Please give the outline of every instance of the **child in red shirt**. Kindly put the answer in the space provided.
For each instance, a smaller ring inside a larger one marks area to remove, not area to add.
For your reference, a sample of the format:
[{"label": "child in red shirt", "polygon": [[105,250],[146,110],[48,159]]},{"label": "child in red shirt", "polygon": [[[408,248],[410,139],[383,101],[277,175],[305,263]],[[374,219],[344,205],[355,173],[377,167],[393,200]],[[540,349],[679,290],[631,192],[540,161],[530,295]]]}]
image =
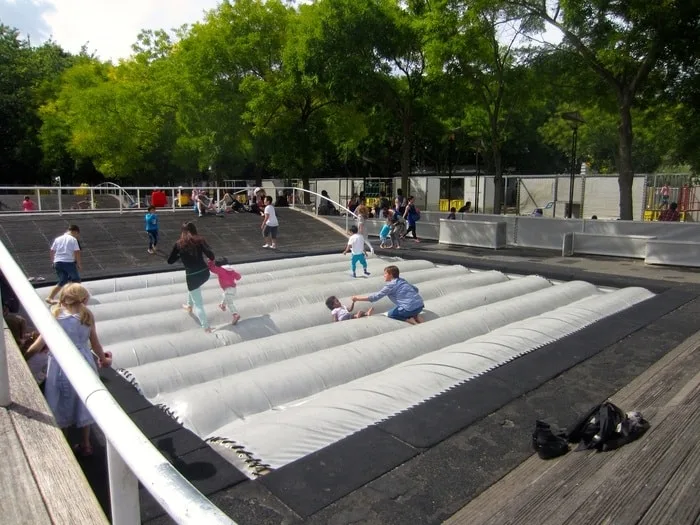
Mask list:
[{"label": "child in red shirt", "polygon": [[232,314],[232,324],[234,325],[239,321],[240,317],[238,313],[233,300],[236,294],[236,281],[241,280],[241,275],[231,266],[226,258],[222,257],[215,261],[209,260],[208,265],[211,272],[217,275],[220,285],[223,291],[222,300],[218,307],[224,312],[227,308]]}]

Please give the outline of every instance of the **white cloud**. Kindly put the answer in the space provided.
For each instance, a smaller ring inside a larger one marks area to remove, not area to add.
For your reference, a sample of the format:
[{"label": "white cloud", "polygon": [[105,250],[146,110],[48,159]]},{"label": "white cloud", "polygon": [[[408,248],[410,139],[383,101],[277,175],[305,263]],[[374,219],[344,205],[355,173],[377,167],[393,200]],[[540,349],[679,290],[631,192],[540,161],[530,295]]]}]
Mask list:
[{"label": "white cloud", "polygon": [[[131,45],[136,42],[137,35],[143,29],[172,29],[186,23],[191,24],[202,20],[205,11],[215,8],[220,0],[43,0],[0,0],[0,5],[14,6],[22,3],[24,12],[32,12],[35,20],[39,18],[55,42],[71,53],[78,53],[85,43],[90,52],[94,52],[102,59],[116,60],[131,55]],[[26,34],[33,30],[20,18],[16,20],[2,20],[7,24],[18,28],[22,33]],[[47,35],[39,35],[44,41]]]}]

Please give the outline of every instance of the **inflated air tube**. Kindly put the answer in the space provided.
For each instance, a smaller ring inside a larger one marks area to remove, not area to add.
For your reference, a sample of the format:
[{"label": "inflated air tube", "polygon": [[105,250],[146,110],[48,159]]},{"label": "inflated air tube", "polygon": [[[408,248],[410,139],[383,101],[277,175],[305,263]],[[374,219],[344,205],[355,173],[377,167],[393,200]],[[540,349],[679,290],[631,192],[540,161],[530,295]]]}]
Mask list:
[{"label": "inflated air tube", "polygon": [[[92,295],[116,292],[133,289],[137,289],[174,284],[184,281],[184,270],[177,270],[172,272],[105,279],[91,281],[85,284]],[[343,255],[338,253],[327,255],[280,259],[241,264],[235,268],[244,270],[246,274],[274,272],[280,270],[286,270],[292,268],[299,268],[343,261]],[[46,294],[48,294],[48,288],[46,288]]]},{"label": "inflated air tube", "polygon": [[168,406],[181,422],[200,436],[209,434],[219,427],[236,419],[247,417],[321,392],[327,389],[380,371],[423,354],[485,334],[497,328],[599,293],[595,286],[587,282],[576,281],[553,286],[501,302],[450,315],[410,328],[410,341],[405,344],[393,333],[353,342],[305,355],[156,397],[153,401]]},{"label": "inflated air tube", "polygon": [[[372,337],[410,326],[378,315],[360,322],[346,322],[316,326],[296,331],[293,338],[285,333],[225,346],[177,358],[163,360],[131,368],[126,375],[148,399],[159,395],[288,359],[346,343]],[[428,301],[423,316],[427,321],[440,317],[519,296],[552,286],[548,280],[537,276],[530,276],[515,280],[482,286],[465,290],[455,287],[454,279],[445,280],[443,292],[454,292]],[[392,305],[385,300],[377,303],[377,313],[384,311]],[[357,303],[356,308],[367,308],[369,304]]]},{"label": "inflated air tube", "polygon": [[[98,304],[94,296],[132,290],[141,290],[179,284],[184,282],[184,271],[174,264],[173,270],[159,273],[96,280],[84,282],[94,300],[94,304]],[[295,268],[301,269],[320,265],[338,263],[344,260],[349,262],[349,258],[339,253],[334,254],[253,262],[236,265],[237,270],[242,271],[247,275],[283,271]],[[37,294],[44,298],[49,294],[50,286],[37,289]],[[394,263],[398,260],[390,257],[375,258],[382,259],[387,265]],[[375,261],[373,256],[369,261]],[[398,264],[403,264],[403,260]]]},{"label": "inflated air tube", "polygon": [[[280,271],[273,274],[263,273],[248,275],[246,279],[239,282],[236,295],[236,303],[247,297],[266,297],[270,299],[289,293],[298,294],[297,288],[312,289],[318,287],[337,284],[349,279],[349,263],[347,260],[341,269],[337,264],[334,272],[325,272],[326,265],[313,272],[301,274],[298,269]],[[103,328],[105,321],[152,314],[154,310],[154,301],[157,305],[158,312],[177,311],[186,299],[187,289],[184,280],[180,285],[154,288],[150,296],[100,304],[91,305],[91,309]],[[216,305],[221,301],[222,292],[217,279],[210,279],[202,288],[203,304]],[[439,271],[434,264],[424,260],[402,262],[402,272],[410,276],[412,271],[425,270]],[[370,279],[362,279],[362,281],[374,283],[370,286],[380,286],[382,281],[382,273],[378,268]],[[216,308],[212,308],[212,315],[216,315]],[[227,314],[222,319],[231,317]]]},{"label": "inflated air tube", "polygon": [[[312,266],[305,266],[271,272],[261,272],[251,273],[247,267],[253,265],[233,265],[243,278],[239,283],[239,292],[243,292],[252,284],[312,275],[318,275],[334,273],[338,279],[348,274],[350,267],[349,257],[335,262]],[[174,284],[138,289],[132,289],[123,291],[92,296],[90,302],[91,308],[108,303],[118,303],[128,301],[133,306],[136,301],[144,299],[151,300],[155,297],[159,298],[170,295],[178,295],[178,300],[182,301],[182,296],[188,293],[183,272],[180,279]],[[216,276],[212,275],[209,281],[202,286],[205,300],[220,296],[221,292]],[[401,266],[402,271],[422,269],[435,267],[434,263],[424,260],[402,261]],[[389,259],[373,258],[370,261],[370,270],[377,275],[381,275],[383,267],[395,261]],[[100,308],[100,319],[107,319],[115,318],[114,314]],[[138,311],[150,312],[151,310],[142,310]]]},{"label": "inflated air tube", "polygon": [[[278,297],[250,298],[239,301],[241,315],[248,315],[234,327],[228,326],[210,334],[203,333],[202,329],[197,329],[170,335],[158,335],[111,344],[104,347],[113,353],[113,366],[127,368],[156,361],[195,353],[222,346],[302,329],[329,322],[329,312],[323,301],[327,295],[336,295],[343,300],[354,294],[367,293],[366,282],[362,280],[352,280],[328,289],[326,294],[319,294],[323,298],[308,304],[284,309],[256,317],[249,316],[250,311],[265,311],[274,307],[268,303]],[[425,300],[446,294],[453,290],[467,290],[488,284],[507,281],[507,277],[499,271],[468,273],[463,267],[450,267],[441,269],[417,271],[410,279],[420,287],[421,293]],[[377,304],[377,312],[387,311],[390,306],[389,300]],[[98,332],[102,340],[102,327],[98,326]],[[121,320],[122,325],[128,324]]]},{"label": "inflated air tube", "polygon": [[327,390],[305,400],[298,400],[292,405],[280,407],[236,420],[212,431],[208,438],[226,437],[245,449],[246,453],[259,458],[273,468],[277,468],[330,444],[363,428],[418,404],[435,395],[553,341],[582,329],[598,320],[651,297],[653,293],[639,288],[628,288],[590,298],[498,329],[490,333],[425,354],[382,371]]}]

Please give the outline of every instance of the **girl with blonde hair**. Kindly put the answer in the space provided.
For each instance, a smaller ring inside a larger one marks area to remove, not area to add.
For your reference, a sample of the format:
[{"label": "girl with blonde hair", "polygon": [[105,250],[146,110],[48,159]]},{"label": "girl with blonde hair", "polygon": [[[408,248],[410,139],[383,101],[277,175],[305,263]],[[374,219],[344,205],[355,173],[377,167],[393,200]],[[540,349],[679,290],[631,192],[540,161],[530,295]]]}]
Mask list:
[{"label": "girl with blonde hair", "polygon": [[[97,372],[97,364],[101,367],[110,367],[112,361],[110,353],[104,351],[96,332],[94,316],[86,306],[89,296],[88,291],[79,283],[72,283],[62,289],[59,298],[59,304],[52,309],[53,315],[94,371]],[[49,355],[47,374],[45,385],[45,395],[49,406],[59,427],[63,429],[73,426],[81,429],[81,442],[73,448],[81,456],[91,456],[93,451],[90,441],[90,426],[94,421],[88,410],[82,402],[53,356]],[[27,359],[44,347],[44,340],[40,335],[27,351],[25,355]],[[93,353],[98,357],[98,363],[93,358]]]}]

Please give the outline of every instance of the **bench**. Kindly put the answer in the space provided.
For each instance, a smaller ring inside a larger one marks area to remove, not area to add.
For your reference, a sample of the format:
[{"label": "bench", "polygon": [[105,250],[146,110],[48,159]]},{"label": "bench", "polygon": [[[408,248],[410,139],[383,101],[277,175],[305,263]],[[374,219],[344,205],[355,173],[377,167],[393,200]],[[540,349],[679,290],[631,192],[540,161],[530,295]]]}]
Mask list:
[{"label": "bench", "polygon": [[444,244],[500,249],[506,247],[506,242],[507,224],[503,221],[467,221],[440,219],[439,236],[439,243]]},{"label": "bench", "polygon": [[656,237],[641,235],[621,235],[613,234],[581,233],[575,232],[564,234],[562,244],[562,256],[569,256],[577,254],[600,255],[618,257],[638,258],[642,259],[646,257],[647,251],[647,243]]}]

